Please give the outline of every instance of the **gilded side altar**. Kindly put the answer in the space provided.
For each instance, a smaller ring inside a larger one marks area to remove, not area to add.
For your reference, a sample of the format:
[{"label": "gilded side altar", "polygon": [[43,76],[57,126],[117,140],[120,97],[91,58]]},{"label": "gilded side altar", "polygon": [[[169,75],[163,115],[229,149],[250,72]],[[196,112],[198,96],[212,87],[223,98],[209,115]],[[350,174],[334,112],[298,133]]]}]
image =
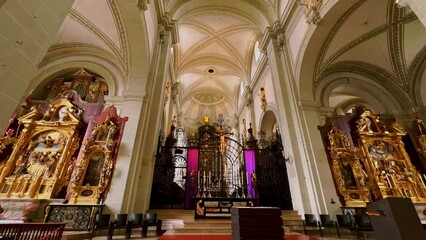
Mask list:
[{"label": "gilded side altar", "polygon": [[14,143],[13,149],[7,162],[3,165],[0,177],[0,198],[26,198],[47,199],[56,197],[61,190],[68,184],[73,165],[72,157],[79,146],[78,131],[81,127],[80,117],[82,112],[67,99],[61,99],[50,104],[47,111],[43,114],[38,108],[33,107],[30,112],[19,118],[19,125],[23,127],[22,131],[17,139],[12,139],[11,135],[5,137],[0,141],[4,142],[13,141]]},{"label": "gilded side altar", "polygon": [[414,166],[406,150],[403,138],[407,133],[403,127],[393,119],[384,120],[366,108],[359,107],[353,115],[332,118],[328,119],[328,124],[321,128],[325,145],[328,149],[328,153],[330,164],[336,187],[341,196],[342,205],[348,207],[365,207],[367,202],[390,197],[400,197],[409,198],[415,203],[426,203],[426,189],[424,176],[421,171]]}]

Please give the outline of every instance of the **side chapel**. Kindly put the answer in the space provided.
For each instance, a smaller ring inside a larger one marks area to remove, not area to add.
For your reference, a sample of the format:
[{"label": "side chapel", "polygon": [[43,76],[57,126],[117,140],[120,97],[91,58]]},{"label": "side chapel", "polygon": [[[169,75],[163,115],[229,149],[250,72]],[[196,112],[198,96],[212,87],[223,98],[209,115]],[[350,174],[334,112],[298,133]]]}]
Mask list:
[{"label": "side chapel", "polygon": [[[104,107],[103,97],[108,94],[107,84],[81,68],[68,79],[56,79],[32,92],[34,96],[42,96],[36,99],[29,95],[22,104],[20,113],[11,118],[7,132],[0,140],[0,173],[0,196],[3,200],[1,206],[4,210],[2,217],[10,220],[26,218],[31,208],[43,208],[52,203],[89,204],[97,205],[106,199],[115,165],[122,134],[127,118],[118,116],[116,108],[112,106]],[[16,208],[16,204],[21,207]]]}]

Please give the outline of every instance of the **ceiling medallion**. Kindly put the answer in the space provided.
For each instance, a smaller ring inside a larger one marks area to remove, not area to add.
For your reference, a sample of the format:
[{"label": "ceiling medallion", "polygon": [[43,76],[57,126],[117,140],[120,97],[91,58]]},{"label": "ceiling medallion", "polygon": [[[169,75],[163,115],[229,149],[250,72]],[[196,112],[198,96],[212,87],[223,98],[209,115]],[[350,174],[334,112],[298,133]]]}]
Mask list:
[{"label": "ceiling medallion", "polygon": [[192,95],[193,100],[199,104],[206,105],[215,105],[221,103],[224,99],[224,97],[220,94],[215,93],[211,92],[203,92],[205,93],[200,93],[193,96]]}]

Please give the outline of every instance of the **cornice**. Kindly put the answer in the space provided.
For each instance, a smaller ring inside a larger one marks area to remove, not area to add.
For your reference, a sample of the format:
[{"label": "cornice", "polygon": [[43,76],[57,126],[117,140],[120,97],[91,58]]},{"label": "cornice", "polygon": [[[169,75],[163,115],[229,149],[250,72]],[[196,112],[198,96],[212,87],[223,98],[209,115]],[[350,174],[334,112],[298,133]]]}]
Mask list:
[{"label": "cornice", "polygon": [[171,34],[172,39],[172,43],[175,44],[179,42],[179,33],[177,21],[173,20],[170,15],[169,13],[165,13],[161,18],[160,23],[163,25],[164,29],[165,30],[170,32]]},{"label": "cornice", "polygon": [[123,67],[120,61],[112,61],[118,59],[112,53],[102,48],[93,45],[78,43],[68,43],[64,44],[57,44],[50,46],[46,54],[44,59],[42,60],[38,66],[38,68],[41,68],[52,62],[65,57],[74,56],[92,56],[98,58],[100,58],[105,61],[114,66],[121,71],[123,71],[122,67]]},{"label": "cornice", "polygon": [[281,23],[277,21],[270,27],[267,27],[264,33],[260,42],[259,43],[259,48],[264,51],[265,50],[266,50],[272,38],[276,38],[278,34],[283,33],[284,31],[284,29]]},{"label": "cornice", "polygon": [[316,101],[303,100],[299,101],[299,106],[300,106],[302,110],[313,110],[318,111],[320,108],[320,103],[317,101]]}]

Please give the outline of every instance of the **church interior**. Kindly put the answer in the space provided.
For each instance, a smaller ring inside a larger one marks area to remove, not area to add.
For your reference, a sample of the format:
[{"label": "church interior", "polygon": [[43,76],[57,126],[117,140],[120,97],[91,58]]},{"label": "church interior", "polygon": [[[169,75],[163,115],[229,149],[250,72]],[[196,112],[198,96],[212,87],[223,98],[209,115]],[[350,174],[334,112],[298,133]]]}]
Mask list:
[{"label": "church interior", "polygon": [[368,215],[367,206],[377,201],[395,198],[410,199],[419,220],[426,226],[426,70],[426,3],[422,0],[100,0],[0,0],[0,98],[1,106],[0,125],[3,132],[0,141],[0,221],[66,223],[65,230],[92,230],[97,214],[125,214],[158,212],[164,223],[168,212],[182,213],[192,221],[216,218],[230,218],[232,207],[271,207],[294,213],[305,223],[308,216],[330,215],[337,222],[336,215]]}]

